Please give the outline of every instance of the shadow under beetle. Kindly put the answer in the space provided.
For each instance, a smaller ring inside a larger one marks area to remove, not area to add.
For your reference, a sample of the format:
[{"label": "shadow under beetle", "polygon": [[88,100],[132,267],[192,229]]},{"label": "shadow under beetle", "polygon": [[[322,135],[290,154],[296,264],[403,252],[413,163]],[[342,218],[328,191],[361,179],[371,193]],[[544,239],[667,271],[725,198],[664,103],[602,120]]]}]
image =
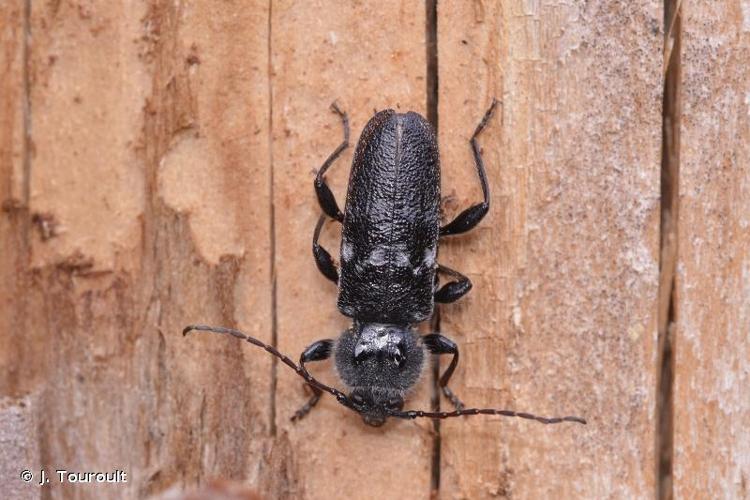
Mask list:
[{"label": "shadow under beetle", "polygon": [[[353,320],[353,325],[336,340],[326,339],[315,342],[305,349],[297,364],[275,348],[234,329],[196,325],[185,327],[183,334],[196,330],[230,334],[266,350],[297,372],[313,390],[312,398],[291,418],[298,421],[313,408],[324,392],[330,393],[343,405],[361,414],[366,424],[380,427],[388,417],[413,419],[419,417],[438,419],[479,414],[521,417],[547,424],[565,422],[586,423],[584,419],[572,416],[548,418],[510,410],[466,408],[447,386],[459,360],[459,350],[454,342],[438,333],[421,336],[413,327],[433,314],[434,302],[447,303],[456,301],[470,290],[472,285],[467,277],[436,262],[439,237],[464,233],[475,227],[489,211],[490,195],[481,153],[477,140],[498,103],[494,100],[473,133],[470,142],[484,200],[466,209],[447,225],[440,227],[440,175],[438,146],[432,126],[419,114],[412,112],[401,114],[389,109],[375,114],[365,127],[356,148],[349,181],[344,213],[323,178],[329,167],[349,145],[348,116],[335,103],[330,107],[343,120],[344,140],[328,158],[317,173],[314,187],[323,212],[313,232],[313,253],[317,267],[324,276],[338,285],[338,309]],[[451,354],[453,359],[439,380],[439,387],[456,409],[449,412],[403,411],[404,397],[420,378],[427,354]],[[350,391],[348,395],[317,380],[306,369],[305,363],[328,359],[333,354],[338,375]],[[318,242],[320,233],[327,217],[343,224],[339,270],[330,255]],[[439,287],[438,274],[451,278]]]}]

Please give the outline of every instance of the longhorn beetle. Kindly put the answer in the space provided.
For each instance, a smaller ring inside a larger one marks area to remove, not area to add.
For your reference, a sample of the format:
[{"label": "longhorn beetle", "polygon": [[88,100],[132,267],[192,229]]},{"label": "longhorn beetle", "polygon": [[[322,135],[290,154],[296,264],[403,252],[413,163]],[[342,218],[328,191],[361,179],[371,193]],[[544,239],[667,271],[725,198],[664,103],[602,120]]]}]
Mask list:
[{"label": "longhorn beetle", "polygon": [[[341,118],[345,139],[326,160],[315,176],[314,187],[323,212],[314,230],[312,248],[317,267],[324,276],[338,285],[338,309],[353,320],[353,325],[336,340],[326,339],[315,342],[305,349],[297,364],[273,347],[234,329],[196,325],[185,327],[183,334],[195,330],[229,334],[266,350],[294,370],[312,388],[313,396],[291,419],[300,420],[315,406],[323,392],[330,393],[344,406],[358,412],[369,426],[381,426],[388,417],[411,419],[419,417],[438,419],[480,414],[519,417],[547,424],[566,422],[587,423],[581,417],[542,417],[512,410],[467,408],[447,386],[459,360],[459,350],[454,342],[438,333],[421,336],[413,327],[432,316],[434,303],[452,303],[468,292],[472,285],[467,277],[436,262],[439,237],[464,233],[477,225],[489,211],[490,195],[478,139],[498,103],[494,100],[473,133],[470,142],[484,200],[466,209],[447,225],[440,227],[440,173],[438,147],[433,127],[415,111],[401,114],[390,109],[376,113],[364,128],[356,148],[349,181],[345,209],[343,213],[325,180],[325,172],[349,145],[349,118],[334,102],[330,108]],[[456,409],[450,413],[403,409],[405,395],[418,381],[428,354],[451,354],[452,360],[438,382],[442,392]],[[332,354],[339,377],[350,390],[348,395],[315,379],[307,370],[306,363],[328,359]],[[327,217],[343,224],[339,270],[329,252],[320,245],[319,236]],[[448,276],[450,281],[438,287],[438,274]]]}]

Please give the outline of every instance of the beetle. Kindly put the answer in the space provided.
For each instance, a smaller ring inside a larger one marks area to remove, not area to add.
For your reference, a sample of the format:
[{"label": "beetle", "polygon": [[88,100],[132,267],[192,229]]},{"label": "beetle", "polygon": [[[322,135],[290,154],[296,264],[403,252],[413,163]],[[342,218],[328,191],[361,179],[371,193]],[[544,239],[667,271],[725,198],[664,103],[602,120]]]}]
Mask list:
[{"label": "beetle", "polygon": [[[195,330],[229,334],[266,350],[298,373],[313,390],[312,397],[293,415],[292,420],[300,420],[315,406],[324,392],[330,393],[343,405],[359,413],[368,425],[379,427],[390,417],[411,419],[421,417],[436,419],[481,414],[521,417],[547,424],[565,422],[587,423],[581,417],[542,417],[512,410],[467,408],[448,386],[459,359],[459,349],[455,342],[439,333],[422,336],[415,330],[415,325],[432,317],[435,303],[451,303],[465,295],[473,287],[469,278],[454,270],[437,263],[439,237],[462,234],[475,227],[489,211],[490,193],[478,139],[498,104],[494,99],[469,140],[484,199],[464,210],[448,224],[440,226],[440,162],[435,132],[427,120],[416,112],[398,113],[391,109],[378,112],[367,123],[357,144],[350,174],[345,208],[343,213],[325,179],[326,171],[349,145],[349,117],[334,102],[330,107],[341,119],[345,138],[316,173],[314,187],[322,212],[313,233],[312,249],[316,265],[325,277],[338,285],[338,309],[354,323],[336,339],[325,339],[314,342],[303,351],[298,364],[273,347],[234,329],[195,325],[185,327],[183,334]],[[418,383],[428,354],[452,356],[451,362],[438,381],[441,391],[454,407],[454,411],[403,410],[405,395]],[[320,382],[307,371],[306,364],[332,357],[339,377],[349,390],[348,394]],[[338,270],[330,254],[319,242],[321,230],[327,219],[342,223],[340,265]],[[439,286],[438,274],[451,278],[444,285]]]}]

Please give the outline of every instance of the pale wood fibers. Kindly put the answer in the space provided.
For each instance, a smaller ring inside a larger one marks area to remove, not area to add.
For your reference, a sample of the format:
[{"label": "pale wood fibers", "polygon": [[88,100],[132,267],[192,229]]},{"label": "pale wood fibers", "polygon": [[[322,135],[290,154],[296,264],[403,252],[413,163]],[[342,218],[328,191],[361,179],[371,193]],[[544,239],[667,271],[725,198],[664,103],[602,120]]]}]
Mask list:
[{"label": "pale wood fibers", "polygon": [[674,498],[747,498],[750,494],[750,353],[750,5],[746,2],[723,3],[683,1],[682,108],[680,180],[680,218],[678,224],[679,257],[676,280],[676,299],[674,429]]},{"label": "pale wood fibers", "polygon": [[503,104],[481,141],[494,200],[488,217],[474,234],[443,245],[440,260],[469,274],[476,287],[460,305],[444,307],[442,328],[463,346],[463,360],[454,387],[469,405],[506,407],[546,415],[583,415],[589,426],[542,427],[529,422],[498,419],[446,423],[443,428],[442,493],[449,498],[485,498],[489,496],[587,498],[639,498],[653,493],[655,477],[653,449],[657,287],[662,65],[658,57],[662,42],[660,4],[651,0],[625,3],[513,2],[439,5],[440,87],[440,133],[446,194],[455,194],[458,210],[480,197],[466,140],[493,95]]}]

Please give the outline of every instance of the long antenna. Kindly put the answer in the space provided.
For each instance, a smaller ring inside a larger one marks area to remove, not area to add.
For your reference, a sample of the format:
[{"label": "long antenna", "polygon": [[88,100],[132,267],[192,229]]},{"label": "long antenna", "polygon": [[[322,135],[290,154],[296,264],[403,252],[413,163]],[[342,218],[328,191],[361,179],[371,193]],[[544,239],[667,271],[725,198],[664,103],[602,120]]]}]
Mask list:
[{"label": "long antenna", "polygon": [[297,364],[290,358],[279,351],[274,347],[235,329],[222,327],[215,327],[204,325],[189,325],[183,329],[183,337],[192,331],[203,331],[230,335],[234,337],[248,342],[267,351],[291,368],[309,384],[314,387],[331,394],[336,398],[338,402],[347,407],[352,409],[352,405],[349,399],[344,393],[321,382],[316,379],[302,366]]},{"label": "long antenna", "polygon": [[[351,401],[344,393],[317,380],[309,373],[303,365],[299,365],[290,358],[279,351],[274,347],[244,333],[236,329],[203,325],[189,325],[183,329],[183,337],[192,331],[202,331],[223,334],[227,334],[261,348],[278,358],[285,364],[291,368],[310,385],[328,393],[334,396],[339,403],[348,408],[356,411]],[[586,420],[580,417],[573,416],[557,417],[544,417],[522,412],[499,409],[485,409],[471,408],[445,412],[428,412],[416,410],[389,412],[389,416],[407,419],[424,418],[441,419],[464,416],[479,415],[496,415],[522,418],[536,421],[545,424],[554,424],[566,422],[574,422],[586,425]]]},{"label": "long antenna", "polygon": [[389,413],[394,417],[408,419],[413,419],[421,417],[436,419],[441,419],[464,416],[479,415],[497,415],[501,416],[522,418],[536,421],[545,424],[556,424],[566,422],[573,422],[585,425],[587,423],[585,419],[575,416],[553,417],[543,417],[523,412],[519,412],[511,410],[470,408],[457,410],[450,412],[427,412],[419,410],[412,410]]}]

